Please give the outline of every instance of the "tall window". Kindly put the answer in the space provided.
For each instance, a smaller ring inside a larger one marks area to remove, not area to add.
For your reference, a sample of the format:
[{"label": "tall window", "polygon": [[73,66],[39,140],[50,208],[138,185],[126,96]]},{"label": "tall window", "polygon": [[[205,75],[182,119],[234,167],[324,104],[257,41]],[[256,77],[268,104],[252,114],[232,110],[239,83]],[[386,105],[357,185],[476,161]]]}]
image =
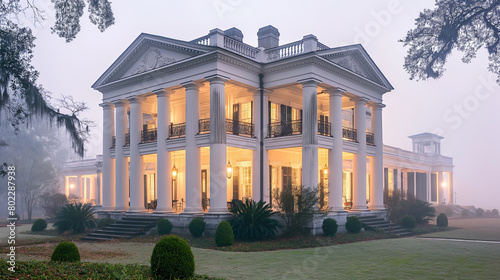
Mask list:
[{"label": "tall window", "polygon": [[241,106],[241,117],[240,121],[250,123],[252,122],[252,103],[250,102],[246,103],[242,103]]},{"label": "tall window", "polygon": [[301,181],[300,170],[299,168],[293,168],[292,171],[292,186],[295,187],[301,185]]},{"label": "tall window", "polygon": [[342,124],[344,127],[353,128],[354,120],[354,113],[353,109],[346,109],[342,110]]},{"label": "tall window", "polygon": [[278,104],[272,103],[271,104],[270,111],[270,115],[271,123],[274,123],[279,121],[279,108]]},{"label": "tall window", "polygon": [[242,167],[243,175],[243,180],[242,180],[244,196],[249,198],[252,196],[251,191],[252,193],[252,188],[251,171],[251,167]]},{"label": "tall window", "polygon": [[300,111],[302,110],[298,109],[292,108],[292,121],[299,120],[301,120],[301,116]]}]

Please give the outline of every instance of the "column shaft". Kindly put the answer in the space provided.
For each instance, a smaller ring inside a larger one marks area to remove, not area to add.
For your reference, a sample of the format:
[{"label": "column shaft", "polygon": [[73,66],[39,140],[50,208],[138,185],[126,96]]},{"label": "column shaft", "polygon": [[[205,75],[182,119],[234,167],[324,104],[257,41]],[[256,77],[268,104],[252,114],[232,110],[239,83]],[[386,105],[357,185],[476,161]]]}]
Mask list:
[{"label": "column shaft", "polygon": [[111,103],[103,103],[99,105],[103,108],[103,163],[102,190],[102,206],[101,211],[106,211],[113,210],[115,206],[115,160],[111,156],[112,138],[114,135],[114,105]]},{"label": "column shaft", "polygon": [[200,105],[199,94],[199,89],[202,84],[192,82],[182,84],[186,90],[186,153],[185,162],[186,170],[185,174],[186,190],[186,206],[183,213],[203,213],[201,193],[201,156],[200,149],[197,145],[195,136],[199,131],[198,123],[199,119],[199,109]]},{"label": "column shaft", "polygon": [[443,204],[444,202],[444,191],[443,186],[444,178],[443,174],[444,175],[442,171],[438,172],[438,182],[437,186],[438,190],[438,204]]},{"label": "column shaft", "polygon": [[[384,210],[385,208],[383,200],[384,184],[383,179],[384,181],[383,146],[383,138],[382,115],[382,109],[386,106],[380,103],[371,105],[372,115],[372,128],[374,135],[375,155],[372,159],[373,163],[372,168],[372,175],[373,179],[370,188],[370,210]],[[360,134],[360,132],[358,129],[358,140],[361,134],[364,139],[366,140],[365,133]],[[403,185],[403,182],[401,182],[401,189]],[[400,175],[398,174],[398,175],[400,179]]]},{"label": "column shaft", "polygon": [[255,90],[253,96],[253,120],[255,129],[254,131],[254,135],[257,139],[256,145],[253,151],[252,160],[252,200],[259,201],[261,196],[260,191],[260,163],[261,165],[260,156],[261,149],[260,142],[262,140],[261,129],[261,111],[260,113],[261,103],[260,90]]},{"label": "column shaft", "polygon": [[169,138],[170,110],[170,94],[172,93],[167,90],[161,90],[156,92],[157,96],[157,166],[156,170],[157,178],[157,204],[156,213],[168,213],[173,212],[172,205],[172,191],[171,176],[170,157],[165,140]]},{"label": "column shaft", "polygon": [[141,212],[145,211],[145,202],[144,186],[143,171],[143,161],[142,157],[139,153],[139,144],[141,141],[141,134],[143,123],[143,114],[142,103],[143,99],[140,97],[135,97],[130,99],[130,205],[129,212]]},{"label": "column shaft", "polygon": [[205,78],[210,81],[210,207],[208,213],[213,214],[224,214],[228,213],[227,204],[227,179],[226,166],[227,162],[226,139],[226,133],[225,128],[226,124],[225,113],[225,82],[227,79],[220,76],[213,76]]},{"label": "column shaft", "polygon": [[125,142],[125,135],[127,132],[127,106],[128,102],[122,100],[116,103],[115,102],[116,112],[116,129],[115,152],[115,165],[116,187],[116,204],[115,211],[127,211],[129,208],[129,191],[128,162],[124,152]]},{"label": "column shaft", "polygon": [[453,172],[449,172],[449,177],[448,192],[448,196],[449,200],[448,203],[451,204],[455,204],[454,201],[453,181]]},{"label": "column shaft", "polygon": [[355,102],[355,128],[357,132],[358,151],[354,156],[353,165],[354,177],[353,204],[352,211],[363,211],[367,210],[366,197],[366,103],[367,99],[359,97],[352,100]]},{"label": "column shaft", "polygon": [[333,146],[328,152],[328,161],[329,171],[328,175],[329,189],[329,199],[328,197],[330,211],[344,211],[343,204],[343,151],[342,128],[342,91],[335,89],[330,92],[329,101],[329,113],[333,138]]},{"label": "column shaft", "polygon": [[303,108],[302,131],[302,183],[304,187],[318,187],[319,182],[318,157],[318,132],[317,109],[317,86],[319,82],[318,80],[310,79],[309,80],[299,81],[303,87]]}]

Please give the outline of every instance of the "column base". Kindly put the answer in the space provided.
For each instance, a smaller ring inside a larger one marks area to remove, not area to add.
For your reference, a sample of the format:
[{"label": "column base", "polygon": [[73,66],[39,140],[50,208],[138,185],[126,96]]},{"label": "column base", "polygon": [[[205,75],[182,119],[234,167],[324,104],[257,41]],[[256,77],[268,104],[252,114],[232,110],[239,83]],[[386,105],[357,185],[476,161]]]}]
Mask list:
[{"label": "column base", "polygon": [[201,206],[199,207],[186,207],[182,213],[183,214],[204,214],[205,212]]},{"label": "column base", "polygon": [[369,206],[369,210],[374,211],[385,211],[387,210],[384,205],[375,205],[373,206]]},{"label": "column base", "polygon": [[134,213],[149,212],[144,208],[136,207],[132,207],[126,212],[130,213]]},{"label": "column base", "polygon": [[370,211],[367,206],[357,206],[355,204],[349,212],[368,212]]},{"label": "column base", "polygon": [[154,212],[153,210],[153,214],[166,214],[175,213],[175,212],[171,207],[170,209],[166,208],[157,208]]},{"label": "column base", "polygon": [[129,209],[129,207],[115,207],[113,211],[114,212],[127,212]]},{"label": "column base", "polygon": [[227,208],[228,207],[220,207],[218,208],[214,207],[210,207],[206,214],[220,215],[223,214],[230,214]]},{"label": "column base", "polygon": [[106,207],[102,207],[98,210],[101,212],[109,212],[114,211],[115,207],[107,206]]}]

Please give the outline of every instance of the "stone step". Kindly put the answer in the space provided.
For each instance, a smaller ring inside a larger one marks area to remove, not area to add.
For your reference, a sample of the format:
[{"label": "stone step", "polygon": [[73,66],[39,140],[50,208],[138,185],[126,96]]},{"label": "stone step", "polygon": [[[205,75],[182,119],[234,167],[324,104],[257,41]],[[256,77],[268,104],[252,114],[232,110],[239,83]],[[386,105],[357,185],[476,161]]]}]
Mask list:
[{"label": "stone step", "polygon": [[144,235],[144,232],[142,231],[133,231],[135,232],[123,230],[110,230],[102,229],[104,230],[99,230],[93,233],[107,234],[116,235],[124,235],[133,236]]},{"label": "stone step", "polygon": [[85,237],[83,237],[82,240],[89,241],[110,241],[113,239],[111,238],[97,237],[93,237],[87,236]]},{"label": "stone step", "polygon": [[132,238],[132,236],[126,235],[107,234],[95,233],[90,233],[86,236],[89,237],[95,237],[112,238]]}]

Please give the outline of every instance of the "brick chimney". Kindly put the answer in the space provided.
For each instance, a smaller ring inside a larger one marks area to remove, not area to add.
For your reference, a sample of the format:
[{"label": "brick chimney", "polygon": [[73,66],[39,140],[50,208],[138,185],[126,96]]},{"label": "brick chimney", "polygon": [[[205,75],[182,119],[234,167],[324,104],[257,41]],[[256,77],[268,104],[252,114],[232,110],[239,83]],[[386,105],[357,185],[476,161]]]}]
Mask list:
[{"label": "brick chimney", "polygon": [[272,25],[268,25],[259,29],[258,34],[257,32],[258,38],[258,47],[263,47],[261,48],[267,49],[279,46],[279,38],[280,34],[277,28],[273,27]]},{"label": "brick chimney", "polygon": [[224,30],[224,35],[236,40],[240,42],[243,42],[243,36],[244,38],[242,31],[237,28],[234,27],[229,29],[225,31]]}]

